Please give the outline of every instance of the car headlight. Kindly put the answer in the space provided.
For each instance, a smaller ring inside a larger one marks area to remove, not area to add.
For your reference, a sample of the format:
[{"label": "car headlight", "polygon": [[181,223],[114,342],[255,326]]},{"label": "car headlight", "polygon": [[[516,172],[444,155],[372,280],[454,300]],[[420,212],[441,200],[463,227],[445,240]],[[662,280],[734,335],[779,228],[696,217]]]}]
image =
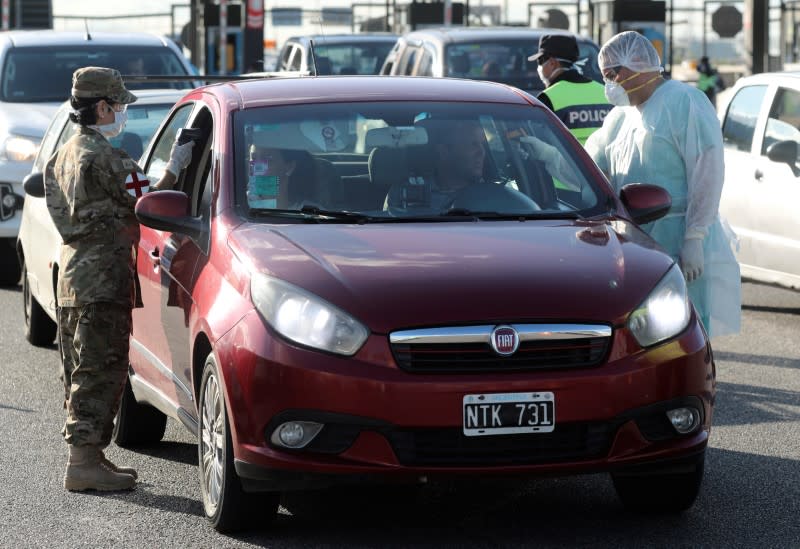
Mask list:
[{"label": "car headlight", "polygon": [[254,274],[251,279],[251,297],[256,308],[273,329],[288,339],[303,345],[330,352],[349,356],[355,354],[368,337],[368,330],[359,322],[346,313],[317,296],[286,282],[261,274]]},{"label": "car headlight", "polygon": [[31,162],[34,160],[40,144],[39,140],[27,137],[12,134],[6,138],[3,149],[7,158],[16,162]]},{"label": "car headlight", "polygon": [[690,319],[691,309],[686,285],[683,275],[676,264],[672,267],[643,302],[634,311],[629,317],[628,326],[636,340],[644,347],[650,346],[675,336],[685,329]]}]

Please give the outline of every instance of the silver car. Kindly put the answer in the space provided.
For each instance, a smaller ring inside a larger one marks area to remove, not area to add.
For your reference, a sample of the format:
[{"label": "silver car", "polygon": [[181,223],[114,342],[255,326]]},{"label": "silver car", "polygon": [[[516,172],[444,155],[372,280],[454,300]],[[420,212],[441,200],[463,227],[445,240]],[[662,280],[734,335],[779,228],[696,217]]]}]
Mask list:
[{"label": "silver car", "polygon": [[[14,31],[0,33],[0,285],[16,285],[20,278],[21,268],[15,248],[24,200],[22,180],[29,172],[46,128],[59,106],[70,94],[72,73],[79,67],[92,65],[116,68],[125,75],[141,71],[151,75],[188,76],[194,73],[188,61],[172,41],[149,33],[89,33],[43,30],[38,31]],[[195,86],[191,82],[176,82],[168,87],[188,89]],[[135,90],[154,85],[131,83],[129,87]]]}]

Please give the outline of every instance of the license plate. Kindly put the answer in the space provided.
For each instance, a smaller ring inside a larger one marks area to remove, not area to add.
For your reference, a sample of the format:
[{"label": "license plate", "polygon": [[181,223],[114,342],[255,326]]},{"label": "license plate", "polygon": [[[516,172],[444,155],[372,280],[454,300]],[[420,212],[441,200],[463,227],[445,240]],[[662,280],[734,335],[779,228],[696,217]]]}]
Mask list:
[{"label": "license plate", "polygon": [[463,400],[463,432],[465,436],[479,436],[524,433],[545,433],[554,431],[555,423],[554,393],[550,392],[535,392],[533,393],[512,393],[464,395]]}]

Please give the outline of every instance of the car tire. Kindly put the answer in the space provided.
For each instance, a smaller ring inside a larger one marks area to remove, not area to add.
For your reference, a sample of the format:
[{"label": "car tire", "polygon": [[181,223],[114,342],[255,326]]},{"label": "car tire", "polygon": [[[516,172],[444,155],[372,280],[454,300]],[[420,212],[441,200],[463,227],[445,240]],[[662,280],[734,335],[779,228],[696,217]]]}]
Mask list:
[{"label": "car tire", "polygon": [[22,261],[22,290],[24,311],[25,329],[25,336],[28,342],[35,346],[43,347],[47,347],[53,344],[57,330],[57,325],[48,315],[44,309],[33,295],[28,282],[27,271],[24,260]]},{"label": "car tire", "polygon": [[0,241],[0,286],[15,286],[19,283],[22,271],[15,247],[15,239],[3,238]]},{"label": "car tire", "polygon": [[238,531],[255,523],[257,518],[259,526],[266,526],[274,520],[277,514],[280,497],[279,493],[253,494],[244,492],[234,466],[234,456],[230,428],[219,370],[212,352],[206,359],[201,382],[199,396],[198,455],[202,500],[205,516],[218,532],[227,533]]},{"label": "car tire", "polygon": [[654,473],[645,475],[637,474],[612,473],[612,480],[618,496],[626,508],[632,511],[650,513],[679,513],[691,507],[697,497],[702,481],[704,469],[704,454],[695,462],[693,470],[686,472],[676,472]]},{"label": "car tire", "polygon": [[117,446],[127,448],[150,445],[160,442],[166,430],[167,416],[152,406],[138,403],[135,398],[131,386],[130,379],[128,379],[124,388],[118,411],[115,419],[112,437]]}]

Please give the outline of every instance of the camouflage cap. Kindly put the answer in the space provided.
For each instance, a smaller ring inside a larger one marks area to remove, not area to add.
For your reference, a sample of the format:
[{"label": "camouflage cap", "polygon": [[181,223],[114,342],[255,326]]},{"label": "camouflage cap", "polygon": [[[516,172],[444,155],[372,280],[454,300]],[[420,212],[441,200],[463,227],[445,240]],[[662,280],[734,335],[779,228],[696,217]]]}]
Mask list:
[{"label": "camouflage cap", "polygon": [[107,98],[116,103],[127,104],[135,102],[138,98],[133,94],[125,89],[120,72],[116,69],[100,67],[83,67],[74,72],[71,92],[72,96],[79,99],[86,98]]}]

